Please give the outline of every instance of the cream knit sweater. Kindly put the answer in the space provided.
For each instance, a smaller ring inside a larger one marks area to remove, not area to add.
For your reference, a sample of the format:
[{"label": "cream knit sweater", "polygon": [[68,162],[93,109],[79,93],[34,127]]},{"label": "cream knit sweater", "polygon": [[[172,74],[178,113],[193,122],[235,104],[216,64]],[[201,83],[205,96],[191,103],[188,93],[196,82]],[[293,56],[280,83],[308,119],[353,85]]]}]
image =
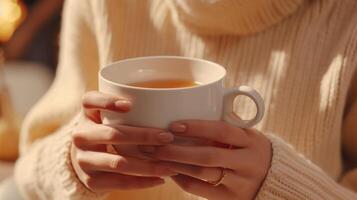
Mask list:
[{"label": "cream knit sweater", "polygon": [[[267,109],[263,121],[256,127],[272,141],[273,156],[270,170],[258,194],[256,199],[321,200],[348,200],[357,199],[357,178],[357,118],[357,95],[352,86],[357,84],[353,79],[357,64],[357,1],[352,0],[171,0],[67,0],[64,9],[59,67],[55,81],[52,87],[26,118],[21,137],[21,149],[22,155],[16,166],[16,183],[26,199],[86,199],[104,197],[100,195],[91,193],[79,182],[72,170],[69,155],[71,141],[70,136],[72,127],[80,108],[81,95],[86,91],[97,89],[97,76],[98,68],[117,60],[137,56],[160,55],[177,55],[203,58],[222,64],[228,71],[227,86],[248,85],[258,90],[264,97]],[[140,199],[153,200],[167,200],[200,199],[181,191],[173,182],[169,181],[165,185],[151,189],[136,191],[116,191],[106,198],[136,200]],[[243,102],[235,107],[242,117],[252,116],[254,109]]]}]

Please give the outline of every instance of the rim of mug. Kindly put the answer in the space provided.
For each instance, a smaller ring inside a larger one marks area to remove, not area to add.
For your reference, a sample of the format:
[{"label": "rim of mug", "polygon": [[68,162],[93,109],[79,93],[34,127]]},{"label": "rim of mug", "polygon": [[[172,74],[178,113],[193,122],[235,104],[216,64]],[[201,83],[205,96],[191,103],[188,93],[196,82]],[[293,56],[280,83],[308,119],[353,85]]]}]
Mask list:
[{"label": "rim of mug", "polygon": [[[192,90],[200,88],[209,86],[216,83],[220,81],[225,77],[227,73],[225,68],[219,64],[208,60],[193,57],[177,56],[144,56],[140,57],[136,57],[119,60],[111,63],[100,69],[98,73],[99,77],[99,79],[108,83],[124,88],[132,89],[137,90],[144,90],[149,91],[147,90],[158,91],[169,91],[188,90]],[[103,72],[107,67],[109,67],[125,62],[138,60],[153,59],[161,59],[159,58],[174,59],[191,60],[195,61],[204,62],[208,64],[217,66],[218,67],[222,70],[223,70],[223,74],[214,81],[211,82],[206,84],[202,84],[194,86],[189,87],[169,88],[148,88],[132,86],[121,83],[119,83],[109,80],[108,79],[104,77]]]}]

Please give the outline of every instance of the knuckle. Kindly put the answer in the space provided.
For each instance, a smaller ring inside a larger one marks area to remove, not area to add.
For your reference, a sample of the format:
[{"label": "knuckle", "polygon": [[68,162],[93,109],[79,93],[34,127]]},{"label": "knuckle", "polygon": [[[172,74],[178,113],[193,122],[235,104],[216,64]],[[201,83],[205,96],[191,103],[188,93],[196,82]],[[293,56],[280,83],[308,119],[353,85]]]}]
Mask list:
[{"label": "knuckle", "polygon": [[121,137],[121,135],[119,131],[114,128],[108,127],[104,128],[107,129],[103,132],[105,132],[105,140],[115,142],[121,139],[120,135]]},{"label": "knuckle", "polygon": [[119,157],[114,158],[110,161],[109,166],[111,169],[115,169],[119,171],[124,171],[128,166],[128,162],[125,158],[121,157],[117,156]]}]

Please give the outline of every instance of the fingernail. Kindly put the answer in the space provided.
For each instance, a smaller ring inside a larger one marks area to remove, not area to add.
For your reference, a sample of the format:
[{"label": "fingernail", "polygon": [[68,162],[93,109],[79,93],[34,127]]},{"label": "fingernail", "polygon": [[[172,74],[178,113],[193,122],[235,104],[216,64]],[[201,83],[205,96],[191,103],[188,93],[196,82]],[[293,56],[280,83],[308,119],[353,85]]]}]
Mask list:
[{"label": "fingernail", "polygon": [[119,109],[124,111],[128,111],[130,109],[131,105],[132,105],[130,101],[126,100],[117,100],[115,103],[115,107]]},{"label": "fingernail", "polygon": [[187,127],[186,125],[179,123],[172,123],[170,127],[170,130],[177,133],[182,133],[186,131]]},{"label": "fingernail", "polygon": [[157,136],[157,138],[160,142],[165,143],[171,143],[174,139],[174,138],[173,134],[166,132],[161,132],[163,133],[159,133]]},{"label": "fingernail", "polygon": [[148,153],[152,153],[156,152],[157,148],[153,146],[140,146],[139,149],[143,152]]}]

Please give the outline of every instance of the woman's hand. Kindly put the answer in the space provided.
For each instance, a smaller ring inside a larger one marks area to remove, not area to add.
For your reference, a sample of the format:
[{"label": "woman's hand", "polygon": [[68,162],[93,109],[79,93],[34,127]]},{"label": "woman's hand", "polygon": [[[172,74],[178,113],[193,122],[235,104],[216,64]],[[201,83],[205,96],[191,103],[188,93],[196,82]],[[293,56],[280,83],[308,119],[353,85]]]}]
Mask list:
[{"label": "woman's hand", "polygon": [[113,96],[93,91],[86,93],[83,99],[83,110],[85,118],[78,122],[72,134],[73,142],[71,153],[71,161],[77,175],[83,184],[93,191],[98,192],[108,191],[116,189],[136,189],[156,186],[165,183],[161,176],[171,176],[177,174],[165,166],[158,162],[109,153],[107,151],[107,145],[121,145],[125,144],[140,145],[161,145],[170,143],[173,139],[173,135],[162,130],[157,129],[122,126],[109,127],[101,124],[100,111],[104,109],[116,112],[128,112],[132,104],[126,100]]},{"label": "woman's hand", "polygon": [[[193,120],[189,121],[182,121],[174,123],[170,126],[170,130],[177,135],[204,139],[209,140],[211,145],[199,146],[182,146],[173,144],[160,147],[141,147],[142,151],[156,159],[170,162],[167,166],[181,175],[173,176],[174,181],[184,190],[190,193],[209,199],[226,200],[239,199],[246,200],[253,199],[261,186],[268,171],[271,160],[271,145],[268,139],[257,131],[253,129],[243,129],[229,125],[221,121],[210,121]],[[220,180],[223,174],[223,179],[219,185],[214,186],[214,183]]]}]

